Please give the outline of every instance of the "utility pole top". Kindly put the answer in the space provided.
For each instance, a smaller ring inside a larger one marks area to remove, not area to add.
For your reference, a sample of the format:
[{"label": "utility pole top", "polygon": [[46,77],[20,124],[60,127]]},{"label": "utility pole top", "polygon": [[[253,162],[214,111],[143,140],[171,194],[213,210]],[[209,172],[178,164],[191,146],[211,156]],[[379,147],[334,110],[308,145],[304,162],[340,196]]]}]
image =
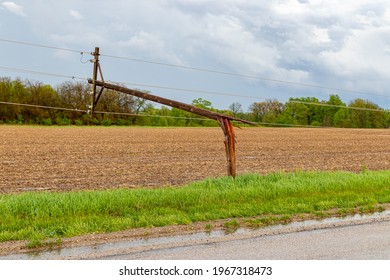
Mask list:
[{"label": "utility pole top", "polygon": [[103,87],[100,90],[98,94],[97,89],[98,72],[100,75],[100,77],[102,81],[104,81],[103,76],[100,65],[99,60],[100,53],[99,52],[99,47],[95,47],[95,51],[91,54],[94,56],[93,62],[94,64],[93,71],[93,75],[91,85],[92,83],[91,96],[91,104],[87,107],[89,107],[88,113],[92,116],[93,116],[95,109],[96,106],[99,100],[104,89]]}]

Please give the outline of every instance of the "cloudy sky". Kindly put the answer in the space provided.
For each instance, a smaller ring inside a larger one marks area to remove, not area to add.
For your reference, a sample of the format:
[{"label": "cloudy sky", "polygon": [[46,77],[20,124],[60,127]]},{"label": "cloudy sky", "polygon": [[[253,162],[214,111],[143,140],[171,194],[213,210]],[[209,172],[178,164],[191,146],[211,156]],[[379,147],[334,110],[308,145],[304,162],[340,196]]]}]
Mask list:
[{"label": "cloudy sky", "polygon": [[[56,85],[67,80],[66,78],[15,72],[3,68],[15,68],[87,78],[91,77],[92,67],[89,54],[97,45],[102,53],[101,64],[105,80],[127,83],[129,87],[134,87],[151,91],[155,94],[189,103],[199,97],[212,101],[214,107],[224,109],[234,102],[241,103],[245,111],[251,103],[275,97],[282,101],[290,97],[313,96],[323,100],[336,93],[347,103],[356,98],[368,99],[384,108],[390,109],[389,79],[390,75],[390,1],[364,0],[281,0],[269,1],[247,0],[111,0],[57,1],[51,0],[26,0],[0,1],[0,76],[22,77]],[[130,60],[113,58],[109,56],[137,59],[192,68],[208,69],[238,75],[228,75]],[[11,43],[3,40],[19,41],[87,52],[83,57],[78,53]],[[208,93],[161,89],[149,86],[191,89]],[[319,85],[314,87],[296,84]],[[224,93],[219,95],[210,92]]]}]

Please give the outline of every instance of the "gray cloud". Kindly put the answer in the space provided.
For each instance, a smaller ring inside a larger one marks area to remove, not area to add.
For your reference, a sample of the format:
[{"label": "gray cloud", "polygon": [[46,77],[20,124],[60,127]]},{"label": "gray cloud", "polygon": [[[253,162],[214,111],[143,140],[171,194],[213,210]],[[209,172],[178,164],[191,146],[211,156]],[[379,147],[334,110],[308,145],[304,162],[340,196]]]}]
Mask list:
[{"label": "gray cloud", "polygon": [[[390,47],[389,31],[390,21],[390,3],[384,1],[352,0],[341,1],[297,0],[264,1],[248,0],[239,1],[235,0],[216,1],[202,0],[179,0],[131,1],[117,0],[114,5],[112,1],[64,1],[20,0],[15,11],[23,11],[22,6],[29,10],[29,27],[38,41],[46,40],[59,46],[86,49],[91,49],[95,46],[100,46],[103,52],[182,65],[207,68],[214,68],[239,74],[265,77],[295,82],[312,83],[333,87],[387,94],[387,81],[390,74]],[[315,94],[314,89],[286,87],[253,80],[243,79],[243,89],[253,89],[253,85],[264,91],[280,86],[280,92],[290,91],[294,93]],[[198,78],[193,76],[181,79],[174,78],[165,80],[168,86],[183,81]],[[10,10],[11,4],[15,2],[3,2],[2,6]],[[218,85],[223,92],[225,86],[223,82]],[[142,79],[147,80],[152,78],[145,75]],[[13,34],[22,34],[17,29]],[[8,24],[2,20],[3,27]]]}]

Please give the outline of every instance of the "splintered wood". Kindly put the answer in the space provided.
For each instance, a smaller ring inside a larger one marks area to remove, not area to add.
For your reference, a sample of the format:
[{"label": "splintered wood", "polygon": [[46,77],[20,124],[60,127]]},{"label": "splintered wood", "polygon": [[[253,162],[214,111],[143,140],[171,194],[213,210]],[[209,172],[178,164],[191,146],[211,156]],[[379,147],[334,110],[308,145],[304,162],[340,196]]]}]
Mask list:
[{"label": "splintered wood", "polygon": [[235,137],[233,124],[231,123],[229,119],[225,118],[219,118],[218,121],[224,133],[225,137],[224,142],[226,151],[226,155],[228,164],[227,171],[229,176],[235,177],[236,175],[236,160],[235,145],[236,141]]}]

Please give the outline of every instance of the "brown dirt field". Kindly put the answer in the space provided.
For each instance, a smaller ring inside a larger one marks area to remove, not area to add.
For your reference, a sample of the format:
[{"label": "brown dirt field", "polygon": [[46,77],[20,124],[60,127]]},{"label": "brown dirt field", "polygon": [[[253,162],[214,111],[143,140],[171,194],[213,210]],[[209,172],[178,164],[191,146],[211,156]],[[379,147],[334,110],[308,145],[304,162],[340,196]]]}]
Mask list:
[{"label": "brown dirt field", "polygon": [[[0,193],[11,193],[46,190],[55,191],[67,191],[85,189],[96,189],[150,187],[156,187],[178,185],[205,178],[227,175],[227,168],[222,130],[218,128],[164,128],[94,127],[53,127],[7,126],[2,125],[0,129]],[[369,170],[381,170],[390,169],[390,130],[326,129],[288,128],[244,128],[235,130],[237,138],[237,174],[253,172],[264,173],[277,171],[318,170],[346,170],[358,172],[365,168]],[[143,238],[145,234],[145,229],[132,229],[116,233],[94,234],[64,239],[61,247],[71,247]],[[148,229],[148,237],[167,236],[175,234],[201,231],[205,230],[205,222],[196,224]],[[0,255],[33,251],[35,249],[26,249],[26,241],[0,242]],[[220,228],[224,221],[213,221],[213,229]]]},{"label": "brown dirt field", "polygon": [[[10,193],[41,190],[62,191],[85,189],[104,189],[126,187],[155,187],[179,185],[209,177],[226,176],[227,168],[222,130],[218,128],[144,128],[122,127],[54,127],[14,126],[0,126],[0,193]],[[276,171],[319,170],[345,170],[358,172],[365,168],[369,170],[381,170],[390,169],[390,130],[287,128],[244,128],[235,130],[237,139],[237,174],[253,172],[264,173]]]}]

